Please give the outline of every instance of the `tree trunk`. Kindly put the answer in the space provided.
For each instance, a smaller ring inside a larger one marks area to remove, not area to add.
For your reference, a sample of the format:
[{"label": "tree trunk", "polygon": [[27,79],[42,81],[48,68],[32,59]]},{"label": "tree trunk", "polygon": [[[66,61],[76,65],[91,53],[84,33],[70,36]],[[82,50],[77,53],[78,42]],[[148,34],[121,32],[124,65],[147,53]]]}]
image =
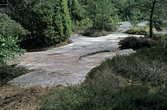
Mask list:
[{"label": "tree trunk", "polygon": [[156,0],[155,0],[152,5],[151,8],[150,18],[149,31],[150,37],[153,38],[153,17],[155,8]]},{"label": "tree trunk", "polygon": [[153,36],[153,12],[151,10],[150,21],[149,28],[149,32],[151,39]]}]

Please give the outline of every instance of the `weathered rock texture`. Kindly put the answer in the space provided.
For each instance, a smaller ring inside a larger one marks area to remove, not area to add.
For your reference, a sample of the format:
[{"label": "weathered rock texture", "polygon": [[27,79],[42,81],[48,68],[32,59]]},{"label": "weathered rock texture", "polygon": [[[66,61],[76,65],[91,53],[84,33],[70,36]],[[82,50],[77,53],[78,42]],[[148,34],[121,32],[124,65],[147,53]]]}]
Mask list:
[{"label": "weathered rock texture", "polygon": [[76,35],[72,36],[71,39],[74,42],[71,44],[50,50],[38,52],[34,52],[26,53],[25,55],[18,57],[17,56],[19,63],[17,66],[23,66],[34,71],[31,72],[14,79],[9,82],[12,85],[18,85],[22,87],[27,87],[40,85],[43,87],[49,87],[49,88],[58,86],[77,85],[83,82],[85,79],[86,74],[94,67],[100,64],[100,62],[106,59],[107,58],[111,58],[115,55],[122,54],[128,54],[134,51],[131,50],[133,49],[121,50],[121,51],[117,48],[119,47],[118,43],[121,38],[129,36],[126,34],[116,33],[118,34],[113,34],[106,36],[94,38]]}]

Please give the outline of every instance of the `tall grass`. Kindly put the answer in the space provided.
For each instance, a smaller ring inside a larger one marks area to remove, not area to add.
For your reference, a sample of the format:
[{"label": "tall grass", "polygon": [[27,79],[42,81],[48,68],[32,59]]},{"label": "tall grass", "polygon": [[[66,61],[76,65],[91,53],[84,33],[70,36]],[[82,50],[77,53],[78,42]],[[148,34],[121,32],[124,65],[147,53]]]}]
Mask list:
[{"label": "tall grass", "polygon": [[151,48],[146,48],[138,50],[137,52],[128,56],[117,56],[112,59],[108,59],[101,64],[97,67],[93,68],[87,75],[85,82],[83,84],[76,86],[72,86],[53,90],[44,97],[39,106],[38,109],[43,110],[102,110],[150,110],[154,109],[159,110],[163,110],[167,109],[167,104],[166,106],[167,98],[166,84],[167,76],[167,68],[166,70],[167,62],[167,55],[166,57],[167,50],[166,48],[156,47]]}]

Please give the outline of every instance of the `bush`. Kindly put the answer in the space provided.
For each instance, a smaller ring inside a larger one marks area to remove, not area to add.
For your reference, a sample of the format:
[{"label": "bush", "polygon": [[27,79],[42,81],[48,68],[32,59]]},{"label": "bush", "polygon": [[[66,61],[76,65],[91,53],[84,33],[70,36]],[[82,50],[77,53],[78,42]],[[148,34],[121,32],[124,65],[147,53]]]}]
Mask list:
[{"label": "bush", "polygon": [[10,37],[4,38],[1,34],[0,36],[0,66],[2,66],[6,64],[6,60],[10,60],[15,58],[15,55],[19,55],[24,54],[25,50],[18,48],[20,47],[16,44],[20,41],[16,38],[18,37],[12,38],[14,37]]},{"label": "bush", "polygon": [[157,45],[157,42],[154,40],[146,37],[142,37],[136,38],[138,37],[129,36],[131,37],[127,37],[119,42],[119,45],[121,45],[120,48],[122,49],[126,49],[131,48],[135,50],[138,49],[145,47],[152,47]]},{"label": "bush", "polygon": [[[149,35],[149,26],[138,26],[140,27],[135,27],[127,30],[123,33],[134,34],[145,35]],[[155,27],[153,30],[154,34],[156,31]]]}]

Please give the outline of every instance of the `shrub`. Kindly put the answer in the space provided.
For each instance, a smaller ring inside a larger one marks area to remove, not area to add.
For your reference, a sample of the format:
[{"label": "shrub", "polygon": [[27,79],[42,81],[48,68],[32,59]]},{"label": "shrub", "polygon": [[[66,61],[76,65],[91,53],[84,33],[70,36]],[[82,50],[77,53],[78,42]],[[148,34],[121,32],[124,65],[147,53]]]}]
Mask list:
[{"label": "shrub", "polygon": [[158,45],[156,44],[158,43],[154,40],[146,37],[142,37],[136,38],[138,37],[129,36],[131,37],[128,37],[124,39],[119,42],[119,45],[121,45],[120,48],[122,49],[126,49],[131,48],[135,50],[136,49],[142,48],[145,47],[150,47]]},{"label": "shrub", "polygon": [[17,44],[19,41],[15,36],[15,38],[11,37],[4,38],[1,34],[0,36],[0,66],[2,66],[6,64],[6,60],[10,60],[15,58],[15,55],[19,55],[24,54],[25,51],[22,49],[21,50]]}]

